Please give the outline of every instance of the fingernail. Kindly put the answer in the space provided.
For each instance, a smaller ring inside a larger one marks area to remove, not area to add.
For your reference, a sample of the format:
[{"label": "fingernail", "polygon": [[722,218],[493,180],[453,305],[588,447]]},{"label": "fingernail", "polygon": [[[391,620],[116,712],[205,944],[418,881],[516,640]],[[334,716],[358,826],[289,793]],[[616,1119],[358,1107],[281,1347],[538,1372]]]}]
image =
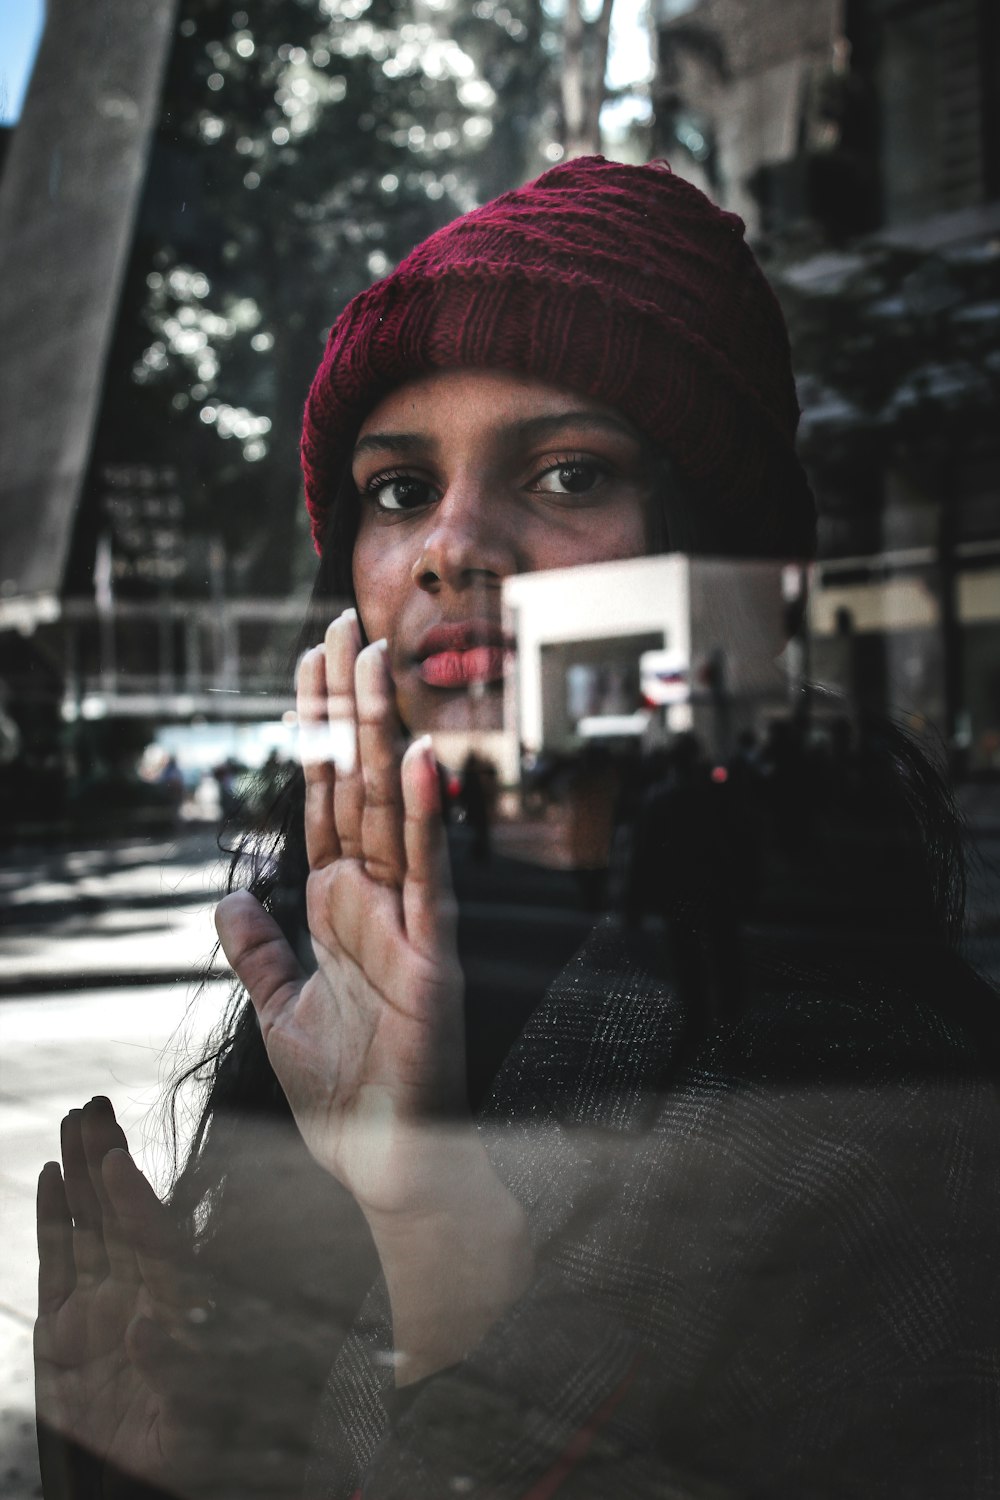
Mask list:
[{"label": "fingernail", "polygon": [[295,665],[294,676],[294,684],[297,691],[301,674],[306,661],[317,652],[323,652],[324,646],[320,644],[312,646],[301,653]]},{"label": "fingernail", "polygon": [[333,623],[338,627],[338,633],[349,636],[356,639],[359,634],[358,616],[357,611],[353,606],[342,612]]},{"label": "fingernail", "polygon": [[388,671],[388,664],[387,660],[388,644],[387,639],[383,638],[370,643],[362,650],[357,659],[360,671],[365,674],[364,680],[368,683],[376,682],[383,683]]},{"label": "fingernail", "polygon": [[414,743],[415,754],[421,756],[430,768],[437,772],[437,762],[431,734],[423,734]]}]

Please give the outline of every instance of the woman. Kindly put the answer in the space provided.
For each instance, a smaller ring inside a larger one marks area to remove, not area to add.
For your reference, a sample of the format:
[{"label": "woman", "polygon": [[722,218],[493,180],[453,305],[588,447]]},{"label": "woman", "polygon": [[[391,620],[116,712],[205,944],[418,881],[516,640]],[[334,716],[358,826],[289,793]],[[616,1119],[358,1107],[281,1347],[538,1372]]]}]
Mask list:
[{"label": "woman", "polygon": [[[39,1398],[46,1493],[113,1490],[119,1471],[174,1493],[294,1493],[296,1424],[283,1416],[323,1381],[306,1492],[327,1495],[984,1495],[998,1484],[997,1284],[981,1204],[995,1201],[997,1108],[975,1023],[982,995],[951,956],[943,930],[921,948],[922,983],[908,947],[884,954],[761,948],[747,957],[740,1012],[706,1020],[614,925],[602,924],[532,1008],[518,1037],[484,1066],[463,981],[433,745],[435,733],[497,724],[505,649],[499,595],[505,576],[672,549],[802,557],[812,549],[812,500],[792,448],[797,412],[783,322],[735,220],[666,170],[586,159],[563,166],[438,232],[336,322],[306,407],[302,458],[323,583],[357,602],[300,661],[297,685],[304,779],[304,844],[293,805],[275,879],[220,904],[219,937],[250,1002],[219,1051],[197,1148],[166,1210],[132,1164],[107,1100],[96,1100],[64,1121],[63,1170],[50,1163],[40,1178]],[[271,1171],[259,1124],[290,1111],[310,1162]],[[219,1273],[269,1220],[281,1267],[242,1278]],[[326,728],[349,725],[356,752],[334,765]],[[332,1310],[303,1286],[351,1284]],[[487,1080],[474,1116],[467,1087],[472,1073]]]}]

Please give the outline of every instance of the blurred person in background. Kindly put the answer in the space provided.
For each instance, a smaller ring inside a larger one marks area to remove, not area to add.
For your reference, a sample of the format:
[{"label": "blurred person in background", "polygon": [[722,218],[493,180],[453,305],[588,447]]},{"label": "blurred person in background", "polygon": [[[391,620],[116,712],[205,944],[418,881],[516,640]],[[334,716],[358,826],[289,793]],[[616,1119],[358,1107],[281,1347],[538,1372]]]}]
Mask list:
[{"label": "blurred person in background", "polygon": [[[697,1015],[698,991],[660,971],[614,920],[602,920],[521,1020],[516,1039],[484,1058],[477,994],[460,965],[434,736],[498,727],[506,650],[499,600],[508,575],[675,550],[732,557],[808,557],[814,545],[813,500],[794,451],[797,408],[783,320],[735,219],[665,168],[580,158],[440,230],[339,316],[309,396],[301,452],[319,562],[318,597],[349,592],[355,602],[301,658],[297,681],[303,764],[235,866],[217,928],[239,985],[200,1076],[207,1094],[192,1148],[165,1205],[134,1166],[109,1100],[95,1099],[63,1121],[62,1164],[47,1164],[39,1183],[40,1307],[36,1336],[40,1444],[45,1495],[482,1496],[983,1496],[1000,1488],[996,1210],[999,1177],[995,999],[958,958],[960,872],[953,824],[936,777],[900,736],[885,738],[871,816],[885,879],[908,892],[893,932],[856,944],[839,928],[744,947],[738,1001]],[[672,847],[672,817],[642,858],[671,865],[658,890],[683,893],[690,831]],[[355,725],[355,758],[334,765],[325,735],[329,722]],[[719,883],[701,869],[699,897]]]}]

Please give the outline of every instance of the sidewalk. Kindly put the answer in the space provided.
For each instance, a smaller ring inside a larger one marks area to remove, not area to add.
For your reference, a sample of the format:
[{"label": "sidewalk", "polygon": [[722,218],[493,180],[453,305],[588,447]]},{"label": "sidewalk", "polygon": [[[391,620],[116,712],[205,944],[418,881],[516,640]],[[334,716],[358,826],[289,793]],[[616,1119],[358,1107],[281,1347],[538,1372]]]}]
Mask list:
[{"label": "sidewalk", "polygon": [[[202,971],[211,961],[216,938],[211,913],[224,884],[225,864],[210,830],[195,830],[174,841],[116,841],[103,848],[20,849],[5,857],[0,865],[0,902],[5,912],[0,938],[0,996],[120,983],[129,978],[168,982]],[[217,975],[226,972],[224,964],[214,964]]]},{"label": "sidewalk", "polygon": [[36,1270],[34,1200],[37,1175],[43,1162],[57,1156],[61,1115],[100,1092],[112,1098],[139,1161],[161,1187],[169,1178],[168,1126],[162,1111],[164,1088],[184,1060],[194,1055],[220,1010],[229,989],[216,979],[195,998],[196,977],[213,954],[214,936],[211,913],[220,888],[222,866],[211,831],[195,831],[176,841],[117,841],[103,848],[17,849],[0,861],[0,900],[5,910],[0,942],[0,1214],[4,1251],[0,1272],[0,1500],[25,1500],[40,1493],[34,1443],[31,1342]]},{"label": "sidewalk", "polygon": [[58,1156],[59,1122],[65,1112],[101,1092],[111,1097],[139,1161],[161,1187],[169,1175],[168,1131],[161,1109],[164,1086],[206,1033],[225,999],[227,986],[215,982],[192,1003],[192,985],[143,985],[0,1000],[0,1204],[4,1249],[0,1283],[0,1498],[18,1500],[37,1494],[32,1409],[31,1332],[35,1294],[34,1194],[38,1171],[45,1161]]}]

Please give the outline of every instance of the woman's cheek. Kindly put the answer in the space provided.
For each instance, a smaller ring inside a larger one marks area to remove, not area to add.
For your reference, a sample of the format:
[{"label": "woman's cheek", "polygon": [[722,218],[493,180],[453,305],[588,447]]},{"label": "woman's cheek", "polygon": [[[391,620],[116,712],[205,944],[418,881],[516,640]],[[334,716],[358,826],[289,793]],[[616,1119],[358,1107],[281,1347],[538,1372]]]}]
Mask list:
[{"label": "woman's cheek", "polygon": [[393,585],[397,570],[392,565],[393,552],[391,546],[380,545],[383,539],[373,533],[370,525],[361,529],[355,545],[352,568],[354,592],[366,639],[372,641],[391,634],[389,627],[399,609],[398,588]]},{"label": "woman's cheek", "polygon": [[645,497],[634,494],[622,500],[621,504],[594,512],[585,541],[586,556],[578,558],[580,563],[623,560],[647,555],[650,550],[650,506]]}]

